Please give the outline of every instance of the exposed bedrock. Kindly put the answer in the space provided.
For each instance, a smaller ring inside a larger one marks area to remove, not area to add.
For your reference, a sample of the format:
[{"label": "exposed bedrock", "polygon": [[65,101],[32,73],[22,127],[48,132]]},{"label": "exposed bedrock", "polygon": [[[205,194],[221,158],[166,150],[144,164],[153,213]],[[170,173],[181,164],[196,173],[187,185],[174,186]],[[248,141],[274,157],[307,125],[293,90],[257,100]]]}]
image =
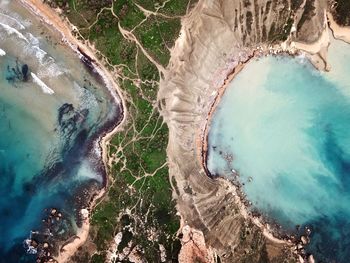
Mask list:
[{"label": "exposed bedrock", "polygon": [[190,14],[183,19],[181,32],[173,50],[167,73],[161,81],[158,97],[158,105],[169,127],[169,139],[168,152],[170,175],[175,188],[174,196],[177,200],[178,208],[185,223],[203,232],[207,243],[217,252],[223,262],[294,262],[292,250],[288,244],[275,242],[265,237],[261,229],[243,212],[233,184],[223,179],[212,179],[208,177],[202,164],[201,150],[201,141],[207,118],[213,103],[226,78],[240,62],[245,61],[253,54],[253,50],[261,44],[280,43],[288,38],[293,26],[299,30],[293,34],[293,40],[304,41],[315,41],[323,29],[325,4],[321,1],[311,0],[313,8],[306,13],[305,7],[309,1],[287,0],[200,0]]}]

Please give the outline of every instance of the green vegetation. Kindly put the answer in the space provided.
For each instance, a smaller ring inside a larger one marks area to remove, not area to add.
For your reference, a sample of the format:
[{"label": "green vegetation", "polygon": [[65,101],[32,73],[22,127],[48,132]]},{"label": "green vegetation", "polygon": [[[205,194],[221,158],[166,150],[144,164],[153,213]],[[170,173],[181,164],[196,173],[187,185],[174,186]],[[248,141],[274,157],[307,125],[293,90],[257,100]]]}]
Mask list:
[{"label": "green vegetation", "polygon": [[[89,262],[105,262],[106,250],[117,233],[122,233],[122,238],[117,248],[120,253],[128,246],[148,262],[160,262],[161,256],[160,244],[165,248],[167,262],[176,262],[180,246],[176,233],[179,227],[179,219],[176,215],[175,205],[172,199],[172,189],[169,181],[166,154],[168,139],[168,130],[156,107],[156,98],[160,76],[158,67],[166,67],[170,57],[170,49],[178,35],[180,28],[180,16],[185,14],[191,0],[145,0],[121,0],[117,1],[105,0],[52,0],[47,2],[53,7],[58,6],[63,9],[65,15],[78,29],[77,36],[95,44],[99,57],[106,60],[107,65],[117,77],[125,99],[128,115],[124,130],[115,135],[109,146],[109,155],[112,160],[111,174],[109,190],[104,199],[95,209],[92,216],[92,236],[97,252],[89,258]],[[74,258],[75,262],[86,262],[88,248],[83,248]],[[120,261],[129,262],[126,258]],[[150,62],[150,56],[155,63]]]},{"label": "green vegetation", "polygon": [[350,7],[350,1],[348,0],[336,0],[335,3],[335,9],[333,13],[334,16],[337,23],[343,26],[350,26],[350,11],[349,13]]},{"label": "green vegetation", "polygon": [[[267,36],[268,41],[274,43],[286,41],[290,35],[291,31],[294,21],[294,14],[295,10],[286,8],[286,9],[280,11],[279,13],[279,21],[277,21],[273,22],[269,31],[268,33],[264,25],[262,33],[265,39],[266,34]],[[273,10],[277,7],[275,2],[267,2],[267,4],[266,8],[269,10]],[[279,22],[280,21],[284,21],[284,24],[280,24]],[[296,3],[292,2],[292,8]]]}]

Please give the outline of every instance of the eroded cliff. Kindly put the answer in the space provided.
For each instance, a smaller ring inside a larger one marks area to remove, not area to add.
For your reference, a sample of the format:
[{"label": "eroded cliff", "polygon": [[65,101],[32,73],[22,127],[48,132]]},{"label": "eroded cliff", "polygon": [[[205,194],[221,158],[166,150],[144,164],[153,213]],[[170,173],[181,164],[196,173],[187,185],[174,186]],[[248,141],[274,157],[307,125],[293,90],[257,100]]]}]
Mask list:
[{"label": "eroded cliff", "polygon": [[161,81],[158,96],[158,103],[162,114],[169,127],[169,137],[168,152],[170,175],[175,189],[174,194],[184,223],[203,232],[207,243],[216,250],[222,262],[294,262],[298,257],[291,242],[279,242],[262,229],[254,218],[247,214],[238,194],[240,190],[224,179],[211,179],[205,169],[205,131],[210,111],[229,75],[240,70],[243,64],[258,50],[268,50],[270,45],[288,44],[294,41],[309,43],[318,40],[324,30],[325,18],[324,14],[326,2],[313,0],[308,1],[286,0],[269,1],[265,0],[241,0],[237,1],[223,0],[218,1],[208,0],[201,0],[187,17],[183,19],[181,33],[172,52],[167,73]]}]

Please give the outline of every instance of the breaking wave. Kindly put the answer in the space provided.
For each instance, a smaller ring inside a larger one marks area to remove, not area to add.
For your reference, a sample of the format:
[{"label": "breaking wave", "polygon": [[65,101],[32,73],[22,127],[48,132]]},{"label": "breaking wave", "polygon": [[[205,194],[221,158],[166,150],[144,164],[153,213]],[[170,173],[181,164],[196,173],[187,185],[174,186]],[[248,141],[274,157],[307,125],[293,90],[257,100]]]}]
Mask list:
[{"label": "breaking wave", "polygon": [[13,34],[17,35],[17,37],[27,42],[28,43],[29,43],[28,39],[20,32],[17,29],[10,26],[6,24],[0,22],[0,26],[2,26],[4,28],[8,35],[12,35]]},{"label": "breaking wave", "polygon": [[24,30],[26,27],[17,19],[11,16],[0,12],[0,22],[1,22],[10,26],[17,29],[18,30]]},{"label": "breaking wave", "polygon": [[45,84],[38,76],[33,73],[31,73],[31,75],[33,79],[34,83],[36,83],[41,88],[44,93],[52,95],[53,93],[54,95],[54,91]]}]

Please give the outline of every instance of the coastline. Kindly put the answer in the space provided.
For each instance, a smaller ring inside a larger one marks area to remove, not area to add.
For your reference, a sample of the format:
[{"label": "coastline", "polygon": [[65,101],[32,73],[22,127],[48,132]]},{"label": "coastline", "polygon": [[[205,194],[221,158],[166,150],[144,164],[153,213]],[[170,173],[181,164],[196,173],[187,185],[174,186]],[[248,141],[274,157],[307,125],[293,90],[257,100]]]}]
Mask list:
[{"label": "coastline", "polygon": [[[270,55],[275,55],[279,53],[290,55],[296,55],[298,52],[294,49],[286,50],[282,51],[278,49],[273,49],[261,50],[255,49],[247,60],[239,62],[239,63],[227,76],[222,86],[218,89],[217,94],[214,100],[211,104],[207,117],[204,121],[205,122],[204,127],[199,133],[200,134],[197,140],[200,144],[197,148],[198,154],[201,157],[200,162],[206,174],[209,178],[217,180],[221,182],[229,192],[231,192],[234,197],[234,201],[238,207],[240,213],[245,219],[249,220],[261,230],[264,237],[273,243],[289,247],[292,252],[297,252],[296,256],[300,258],[307,258],[303,251],[304,245],[301,240],[292,235],[287,235],[283,234],[279,231],[280,227],[277,223],[272,222],[259,213],[257,214],[253,214],[247,210],[250,206],[250,202],[246,197],[239,182],[229,180],[221,176],[214,177],[216,175],[211,174],[207,167],[208,149],[208,140],[211,120],[220,101],[231,81],[244,69],[245,65],[251,61],[252,59]],[[258,54],[257,51],[261,51]]]},{"label": "coastline", "polygon": [[324,19],[323,30],[321,34],[317,40],[313,43],[291,42],[291,46],[299,50],[302,50],[312,55],[314,55],[322,52],[327,51],[328,47],[330,43],[329,34],[329,28],[327,22],[327,13],[328,12],[324,11]]},{"label": "coastline", "polygon": [[254,52],[253,54],[248,56],[248,59],[244,61],[238,63],[238,65],[232,69],[232,71],[228,74],[226,79],[224,80],[224,84],[215,92],[217,93],[215,97],[205,120],[203,131],[200,132],[200,137],[197,141],[199,142],[199,148],[201,159],[201,163],[205,171],[209,177],[213,178],[207,167],[208,142],[208,138],[210,125],[211,120],[216,109],[229,84],[234,78],[244,67],[251,59],[255,57]]},{"label": "coastline", "polygon": [[[126,118],[125,113],[124,113],[120,122],[112,131],[107,133],[100,136],[99,145],[102,149],[102,156],[106,171],[108,169],[108,154],[107,149],[108,143],[113,134],[119,130],[122,126]],[[75,52],[79,54],[84,53],[86,48],[89,50],[94,48],[88,46],[75,38],[74,36],[70,36],[78,43],[77,47],[74,46],[73,42],[67,40],[64,33],[59,30],[62,35],[65,43],[72,48]],[[83,236],[79,240],[79,244],[75,243],[77,239],[75,237],[74,241],[66,245],[65,249],[75,252],[75,251],[80,245],[84,243],[84,238],[83,234],[79,232],[78,235]],[[224,85],[227,85],[244,67],[245,63],[241,63],[235,67],[226,80]],[[221,98],[225,92],[226,87],[221,87],[217,94],[215,98],[216,105],[212,105],[211,115],[215,112],[215,108],[219,103]],[[101,190],[91,206],[91,208],[95,205],[97,200],[104,195],[106,189],[108,185],[108,179],[105,186],[106,187]],[[106,73],[106,74],[110,75],[109,72],[102,68],[102,74]],[[264,235],[269,234],[272,230],[264,230]],[[55,23],[53,23],[46,21],[50,26],[56,27]],[[82,52],[79,52],[79,48],[83,45],[85,49],[82,50]],[[49,11],[57,14],[51,7]],[[42,2],[40,1],[30,1],[22,0],[27,2]],[[59,17],[58,17],[63,24],[65,22]],[[272,237],[273,241],[280,240]],[[242,202],[243,209],[245,209],[245,206]],[[111,75],[112,83],[114,78]],[[206,119],[206,126],[209,122]],[[125,106],[124,102],[120,105]],[[208,119],[212,117],[208,115]],[[256,222],[261,223],[259,220]],[[120,91],[118,94],[122,94]],[[121,95],[120,97],[121,101],[122,99]],[[205,147],[202,144],[201,147]],[[67,255],[66,251],[64,255]],[[119,92],[117,85],[116,87]],[[35,3],[33,4],[35,8]],[[124,110],[126,108],[122,107]],[[88,226],[90,224],[87,222]],[[35,13],[35,9],[33,12]],[[50,20],[50,18],[47,19]],[[68,33],[71,34],[71,32]]]},{"label": "coastline", "polygon": [[[278,45],[270,46],[263,46],[252,49],[246,60],[241,61],[229,72],[224,80],[223,85],[217,89],[215,98],[210,104],[206,119],[203,120],[204,124],[198,133],[197,144],[197,149],[200,162],[205,172],[209,178],[216,178],[210,172],[207,167],[208,143],[208,139],[211,120],[216,109],[230,82],[244,69],[245,65],[253,59],[271,55],[282,55],[295,56],[303,53],[307,56],[310,63],[318,70],[330,71],[330,69],[327,63],[327,53],[330,42],[328,25],[326,23],[323,31],[319,39],[315,42],[310,44],[298,42],[292,42],[288,45],[288,40]],[[250,202],[246,198],[240,184],[219,176],[216,179],[221,181],[226,187],[235,197],[235,201],[239,208],[240,212],[244,218],[248,219],[261,229],[264,236],[273,243],[289,246],[292,251],[298,251],[297,256],[307,258],[307,255],[302,253],[304,245],[300,238],[307,235],[307,227],[305,233],[297,239],[293,234],[289,235],[281,234],[279,225],[266,218],[262,214],[254,215],[246,209],[250,206]],[[320,58],[324,63],[320,64]]]},{"label": "coastline", "polygon": [[[260,35],[262,26],[267,31],[278,28],[282,31],[286,25],[284,20],[278,25],[280,14],[286,11],[285,5],[281,5],[262,13],[261,19],[250,19],[251,27],[247,30],[246,24],[237,22],[240,18],[245,16],[247,9],[251,11],[254,18],[254,8],[261,7],[263,10],[265,2],[258,3],[250,8],[241,9],[242,2],[223,1],[218,4],[208,0],[204,0],[199,2],[188,16],[183,20],[180,36],[171,52],[171,58],[166,75],[160,83],[160,90],[158,94],[158,100],[162,107],[162,114],[169,127],[169,141],[167,150],[170,177],[176,182],[176,187],[173,193],[177,202],[177,207],[182,219],[187,224],[194,228],[206,233],[206,241],[224,262],[252,261],[253,255],[257,258],[267,252],[267,258],[274,262],[283,262],[277,259],[296,259],[290,262],[299,262],[296,250],[303,245],[290,242],[291,246],[274,244],[266,237],[266,233],[279,233],[283,236],[282,230],[263,226],[268,232],[263,233],[262,227],[252,223],[252,219],[259,214],[254,211],[248,215],[251,220],[245,220],[239,205],[234,200],[242,201],[237,194],[238,188],[228,180],[223,178],[211,179],[203,165],[203,155],[202,149],[206,147],[205,142],[201,145],[206,136],[203,132],[214,103],[218,104],[218,90],[222,95],[225,90],[220,90],[235,66],[245,59],[237,57],[246,51],[250,54],[254,50],[273,54],[277,54],[277,48],[281,50],[282,55],[294,51],[301,59],[308,58],[314,67],[322,71],[327,70],[327,65],[322,56],[327,59],[328,47],[318,53],[316,46],[321,46],[318,37],[325,31],[324,10],[325,6],[316,6],[317,11],[308,19],[303,31],[299,35],[290,33],[285,42],[278,42],[279,44],[267,46],[267,39]],[[292,41],[303,43],[307,47],[315,48],[315,55],[299,50],[291,45]],[[255,241],[239,238],[241,233],[246,229],[249,223],[249,236]],[[307,41],[310,33],[315,34],[311,41]],[[302,5],[296,12],[305,12]],[[244,209],[249,212],[249,206],[244,204]],[[307,255],[302,260],[299,256],[300,262],[305,262]],[[295,30],[299,20],[295,18]],[[259,215],[258,222],[264,223]],[[290,236],[291,242],[296,240]],[[272,28],[271,21],[275,22]],[[329,47],[325,40],[325,46]]]},{"label": "coastline", "polygon": [[332,32],[335,39],[338,39],[350,44],[350,27],[343,27],[337,24],[334,19],[331,13],[329,11],[327,14],[329,27]]},{"label": "coastline", "polygon": [[[200,134],[197,140],[198,145],[197,150],[200,157],[200,162],[207,176],[211,178],[216,178],[210,172],[207,167],[208,143],[208,139],[211,120],[216,109],[230,82],[241,72],[245,65],[255,58],[258,58],[263,56],[284,54],[294,56],[301,53],[305,53],[310,63],[319,71],[327,71],[332,70],[328,64],[327,59],[328,48],[330,44],[330,33],[335,39],[343,41],[350,44],[350,27],[342,27],[337,24],[330,13],[325,11],[325,20],[324,29],[318,40],[313,43],[291,42],[288,46],[287,41],[281,44],[271,47],[265,47],[253,49],[252,53],[247,60],[239,62],[237,66],[233,68],[224,81],[224,84],[215,92],[217,93],[214,99],[210,104],[209,111],[205,120],[204,126],[198,134]],[[232,192],[235,197],[235,201],[239,208],[240,212],[245,218],[250,220],[262,230],[264,236],[273,243],[287,245],[296,255],[300,262],[313,262],[313,256],[305,254],[304,248],[309,242],[309,228],[305,226],[304,233],[294,236],[295,233],[284,235],[279,231],[280,226],[262,215],[254,215],[248,211],[250,204],[242,190],[241,185],[220,176],[219,175],[216,179],[222,182]],[[305,237],[308,239],[307,243],[302,242]]]},{"label": "coastline", "polygon": [[[109,184],[108,175],[109,168],[108,159],[108,145],[113,135],[121,129],[126,121],[127,111],[126,113],[125,103],[121,90],[115,81],[111,73],[107,70],[103,64],[95,55],[95,48],[87,44],[73,36],[72,31],[74,30],[74,26],[67,21],[62,19],[57,12],[40,0],[19,0],[20,4],[26,8],[40,20],[59,33],[62,37],[62,44],[67,46],[71,49],[81,58],[87,58],[103,81],[106,87],[117,104],[120,105],[120,110],[118,118],[113,126],[115,128],[103,131],[95,142],[99,148],[97,151],[101,156],[103,162],[105,173],[103,188],[96,193],[89,204],[88,211],[93,210],[97,203],[105,194]],[[65,243],[60,247],[58,256],[53,259],[60,263],[68,262],[69,258],[74,255],[78,248],[84,244],[88,238],[90,229],[89,214],[83,217],[82,227],[78,228],[76,236],[74,236],[73,240]]]},{"label": "coastline", "polygon": [[207,167],[208,149],[208,139],[211,120],[216,109],[219,104],[222,97],[225,93],[230,83],[244,68],[252,59],[259,58],[263,56],[283,54],[290,55],[297,55],[298,52],[294,49],[285,50],[285,48],[275,47],[271,49],[271,48],[254,49],[247,59],[239,62],[237,66],[233,68],[224,81],[224,84],[218,89],[217,94],[211,104],[207,117],[204,121],[204,127],[199,133],[201,137],[197,140],[201,143],[197,149],[201,158],[200,162],[208,177],[221,181],[226,187],[235,197],[235,201],[239,208],[240,212],[244,218],[249,219],[263,231],[263,235],[269,240],[275,243],[286,245],[291,247],[300,242],[293,242],[284,238],[277,233],[278,225],[271,225],[261,216],[255,216],[248,212],[249,203],[241,189],[240,185],[220,176],[216,177],[210,173]]}]

